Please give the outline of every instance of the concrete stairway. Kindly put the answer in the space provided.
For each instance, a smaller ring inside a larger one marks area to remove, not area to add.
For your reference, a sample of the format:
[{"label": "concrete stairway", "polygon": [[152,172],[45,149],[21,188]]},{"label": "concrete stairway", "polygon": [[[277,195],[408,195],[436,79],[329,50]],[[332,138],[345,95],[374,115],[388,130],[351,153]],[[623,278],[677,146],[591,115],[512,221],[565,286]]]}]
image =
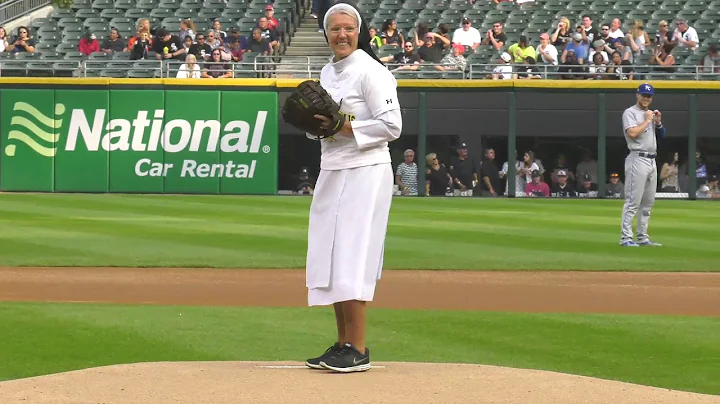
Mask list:
[{"label": "concrete stairway", "polygon": [[[298,28],[275,71],[277,78],[318,77],[320,68],[329,61],[332,53],[326,41],[322,32],[319,32],[318,21],[317,19],[310,17],[310,11],[306,10],[305,18],[302,19]],[[308,73],[308,61],[312,65],[310,70],[315,72]]]}]

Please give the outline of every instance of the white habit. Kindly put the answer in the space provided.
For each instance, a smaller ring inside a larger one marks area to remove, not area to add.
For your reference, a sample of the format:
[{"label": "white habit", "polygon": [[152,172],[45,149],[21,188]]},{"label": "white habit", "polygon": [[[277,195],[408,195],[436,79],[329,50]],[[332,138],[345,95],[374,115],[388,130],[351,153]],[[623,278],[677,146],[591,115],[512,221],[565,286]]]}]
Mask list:
[{"label": "white habit", "polygon": [[309,306],[326,305],[349,300],[373,301],[376,282],[381,277],[387,223],[392,199],[394,181],[388,142],[399,138],[402,128],[402,119],[397,93],[397,84],[393,74],[362,50],[358,49],[340,62],[327,64],[321,71],[320,83],[341,107],[341,111],[351,122],[354,136],[340,134],[321,140],[321,169],[314,192],[310,212],[306,269],[306,282]]}]

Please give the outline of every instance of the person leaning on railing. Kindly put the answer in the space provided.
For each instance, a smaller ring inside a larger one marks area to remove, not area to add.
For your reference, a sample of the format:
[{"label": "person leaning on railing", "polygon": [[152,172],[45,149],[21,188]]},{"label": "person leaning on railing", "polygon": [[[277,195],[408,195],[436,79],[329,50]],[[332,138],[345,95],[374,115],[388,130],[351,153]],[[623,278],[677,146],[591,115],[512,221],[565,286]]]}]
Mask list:
[{"label": "person leaning on railing", "polygon": [[593,54],[592,64],[588,66],[589,80],[601,80],[605,79],[606,74],[607,70],[607,65],[602,54],[598,52]]},{"label": "person leaning on railing", "polygon": [[202,78],[232,78],[232,72],[230,64],[223,62],[221,58],[221,52],[218,48],[212,51],[212,60],[206,63],[204,68],[201,74]]}]

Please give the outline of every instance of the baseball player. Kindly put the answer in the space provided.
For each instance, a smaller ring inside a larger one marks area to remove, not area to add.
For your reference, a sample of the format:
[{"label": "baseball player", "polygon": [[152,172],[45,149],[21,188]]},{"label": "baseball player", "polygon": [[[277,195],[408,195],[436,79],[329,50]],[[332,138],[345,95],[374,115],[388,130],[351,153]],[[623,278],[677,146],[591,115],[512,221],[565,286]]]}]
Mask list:
[{"label": "baseball player", "polygon": [[[636,104],[626,109],[622,116],[623,129],[629,152],[625,160],[625,202],[622,213],[621,237],[620,245],[628,247],[647,246],[661,246],[650,239],[648,233],[648,225],[651,212],[655,199],[657,184],[657,167],[656,162],[657,144],[656,135],[662,138],[665,136],[666,130],[662,123],[662,116],[659,110],[650,110],[649,107],[653,100],[654,92],[652,85],[645,83],[638,87],[636,97]],[[637,212],[637,242],[633,241],[632,224]]]}]

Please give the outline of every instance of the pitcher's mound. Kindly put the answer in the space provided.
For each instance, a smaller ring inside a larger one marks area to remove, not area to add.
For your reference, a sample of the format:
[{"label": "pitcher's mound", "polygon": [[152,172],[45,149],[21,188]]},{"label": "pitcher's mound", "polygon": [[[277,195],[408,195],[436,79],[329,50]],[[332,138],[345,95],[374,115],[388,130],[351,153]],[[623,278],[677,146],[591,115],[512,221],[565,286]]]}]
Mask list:
[{"label": "pitcher's mound", "polygon": [[0,396],[3,404],[18,403],[49,404],[131,404],[162,404],[291,403],[296,404],[313,403],[497,403],[517,404],[652,403],[720,403],[720,397],[690,393],[550,372],[477,365],[409,363],[375,363],[375,367],[366,373],[340,374],[308,369],[298,362],[162,362],[110,366],[17,380],[0,383]]}]

